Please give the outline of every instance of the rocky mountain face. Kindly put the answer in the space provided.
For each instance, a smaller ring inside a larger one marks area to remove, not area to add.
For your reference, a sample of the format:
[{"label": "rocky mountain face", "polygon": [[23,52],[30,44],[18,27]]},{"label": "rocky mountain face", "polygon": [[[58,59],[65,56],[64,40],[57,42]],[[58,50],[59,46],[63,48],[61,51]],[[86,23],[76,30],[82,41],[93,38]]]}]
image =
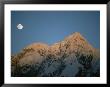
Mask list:
[{"label": "rocky mountain face", "polygon": [[100,76],[100,53],[98,49],[96,49],[90,45],[87,41],[80,33],[77,32],[67,37],[62,41],[49,46],[45,44],[41,43],[34,43],[30,45],[25,48],[19,53],[11,57],[11,76],[16,77],[96,77]]}]

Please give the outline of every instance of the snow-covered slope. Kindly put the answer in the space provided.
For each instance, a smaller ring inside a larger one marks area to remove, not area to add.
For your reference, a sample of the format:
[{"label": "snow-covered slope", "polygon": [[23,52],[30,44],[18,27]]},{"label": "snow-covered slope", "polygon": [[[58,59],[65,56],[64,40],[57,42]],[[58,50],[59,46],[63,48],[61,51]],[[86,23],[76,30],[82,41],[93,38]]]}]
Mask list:
[{"label": "snow-covered slope", "polygon": [[100,76],[100,53],[98,49],[96,49],[90,45],[87,41],[80,33],[76,32],[67,37],[62,41],[54,44],[50,46],[47,45],[42,43],[34,43],[30,45],[25,48],[19,53],[16,55],[12,56],[12,61],[11,66],[12,76],[31,76],[36,77],[34,76],[41,77],[51,77],[49,76],[56,77],[71,77],[80,76],[78,77],[85,76]]}]

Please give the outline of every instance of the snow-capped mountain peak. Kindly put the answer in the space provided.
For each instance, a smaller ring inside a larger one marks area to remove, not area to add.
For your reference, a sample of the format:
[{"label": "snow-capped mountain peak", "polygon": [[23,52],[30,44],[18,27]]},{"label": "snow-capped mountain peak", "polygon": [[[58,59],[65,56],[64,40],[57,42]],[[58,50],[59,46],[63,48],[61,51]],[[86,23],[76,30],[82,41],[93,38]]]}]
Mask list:
[{"label": "snow-capped mountain peak", "polygon": [[[21,52],[14,56],[12,56],[12,76],[99,76],[100,64],[99,57],[100,59],[100,52],[89,44],[87,40],[78,32],[75,32],[64,39],[64,40],[49,46],[49,45],[42,43],[34,43],[24,48]],[[86,70],[85,71],[85,72],[82,71]]]}]

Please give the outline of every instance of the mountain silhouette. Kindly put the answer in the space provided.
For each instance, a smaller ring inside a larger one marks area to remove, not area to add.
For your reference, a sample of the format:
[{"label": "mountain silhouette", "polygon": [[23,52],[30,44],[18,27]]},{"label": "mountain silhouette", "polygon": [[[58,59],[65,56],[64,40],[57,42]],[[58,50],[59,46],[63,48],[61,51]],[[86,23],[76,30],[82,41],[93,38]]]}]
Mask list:
[{"label": "mountain silhouette", "polygon": [[42,43],[33,43],[26,47],[17,54],[16,55],[12,55],[11,60],[11,76],[16,77],[99,77],[100,75],[100,51],[89,44],[88,42],[80,33],[76,32],[67,37],[62,41],[55,43],[54,44],[49,46],[49,45]]}]

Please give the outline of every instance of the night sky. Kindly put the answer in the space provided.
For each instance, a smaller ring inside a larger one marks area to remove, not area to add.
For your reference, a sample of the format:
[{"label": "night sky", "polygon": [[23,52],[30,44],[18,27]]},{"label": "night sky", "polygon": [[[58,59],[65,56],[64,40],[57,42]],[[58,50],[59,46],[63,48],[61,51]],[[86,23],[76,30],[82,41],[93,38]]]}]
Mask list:
[{"label": "night sky", "polygon": [[[54,43],[58,42],[62,40],[66,37],[75,32],[79,32],[80,34],[84,36],[91,45],[96,48],[100,48],[100,11],[12,11],[11,14],[11,53],[14,54],[20,52],[20,50],[29,45],[36,42],[40,42],[45,43],[50,45]],[[17,24],[22,24],[24,28],[20,30],[18,29],[17,28]]]}]

